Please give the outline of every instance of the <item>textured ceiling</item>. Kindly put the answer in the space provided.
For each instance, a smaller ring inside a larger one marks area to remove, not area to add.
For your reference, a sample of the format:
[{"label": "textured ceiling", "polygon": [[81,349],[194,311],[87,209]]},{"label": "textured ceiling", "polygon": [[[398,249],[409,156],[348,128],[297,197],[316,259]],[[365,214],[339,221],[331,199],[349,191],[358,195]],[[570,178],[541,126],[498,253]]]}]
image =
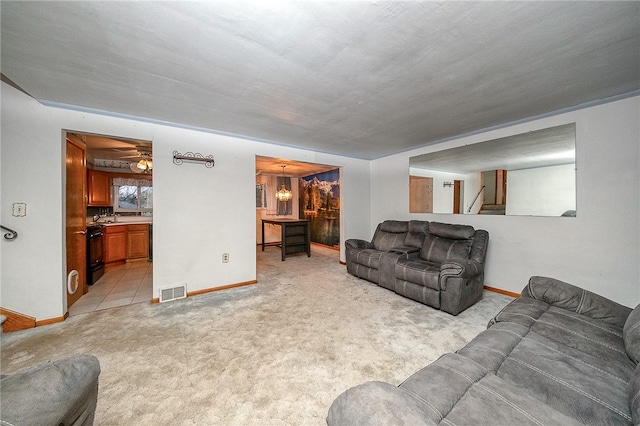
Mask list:
[{"label": "textured ceiling", "polygon": [[202,128],[287,145],[368,159],[375,158],[459,135],[639,90],[640,86],[640,2],[377,2],[368,1],[228,2],[1,2],[1,73],[42,103],[99,111]]},{"label": "textured ceiling", "polygon": [[[288,159],[266,157],[256,156],[256,174],[275,175],[283,175],[290,177],[304,177],[336,169],[336,166],[318,164],[295,161]],[[281,166],[285,166],[284,170]]]}]

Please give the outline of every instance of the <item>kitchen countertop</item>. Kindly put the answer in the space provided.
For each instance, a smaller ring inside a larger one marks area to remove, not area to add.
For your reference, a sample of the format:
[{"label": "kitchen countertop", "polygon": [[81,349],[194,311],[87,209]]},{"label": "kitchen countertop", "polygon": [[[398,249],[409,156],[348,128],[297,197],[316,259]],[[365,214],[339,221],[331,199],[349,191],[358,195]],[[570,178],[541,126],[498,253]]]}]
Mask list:
[{"label": "kitchen countertop", "polygon": [[121,219],[116,222],[110,221],[87,222],[87,226],[92,226],[96,225],[107,226],[125,225],[138,224],[151,224],[153,223],[152,219],[144,221],[139,220],[131,221],[125,219]]}]

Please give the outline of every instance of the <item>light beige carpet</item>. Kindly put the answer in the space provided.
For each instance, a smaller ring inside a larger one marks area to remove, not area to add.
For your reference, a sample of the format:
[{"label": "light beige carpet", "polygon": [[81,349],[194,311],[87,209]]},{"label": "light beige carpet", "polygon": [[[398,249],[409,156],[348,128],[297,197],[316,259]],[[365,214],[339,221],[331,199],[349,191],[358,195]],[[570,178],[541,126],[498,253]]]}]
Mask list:
[{"label": "light beige carpet", "polygon": [[6,374],[39,361],[74,353],[88,353],[97,356],[101,363],[100,388],[95,423],[103,425],[323,425],[329,406],[338,394],[350,387],[368,380],[381,380],[397,385],[408,376],[446,352],[457,350],[486,327],[488,320],[510,301],[509,297],[487,292],[481,301],[456,317],[417,303],[347,274],[345,267],[339,264],[337,251],[314,248],[311,258],[294,256],[281,263],[277,248],[269,248],[263,253],[258,251],[258,284],[161,304],[140,304],[74,316],[61,323],[1,336],[1,373]]}]

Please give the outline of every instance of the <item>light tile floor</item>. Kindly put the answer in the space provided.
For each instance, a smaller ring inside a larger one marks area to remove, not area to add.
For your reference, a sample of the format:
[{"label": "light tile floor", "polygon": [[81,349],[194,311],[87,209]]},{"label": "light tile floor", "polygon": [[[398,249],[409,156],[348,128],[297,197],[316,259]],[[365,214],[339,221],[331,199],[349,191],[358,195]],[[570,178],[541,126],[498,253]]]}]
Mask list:
[{"label": "light tile floor", "polygon": [[107,268],[104,275],[95,283],[89,286],[89,291],[68,309],[71,316],[94,311],[138,303],[151,301],[153,293],[152,263],[144,260],[131,261],[126,264]]}]

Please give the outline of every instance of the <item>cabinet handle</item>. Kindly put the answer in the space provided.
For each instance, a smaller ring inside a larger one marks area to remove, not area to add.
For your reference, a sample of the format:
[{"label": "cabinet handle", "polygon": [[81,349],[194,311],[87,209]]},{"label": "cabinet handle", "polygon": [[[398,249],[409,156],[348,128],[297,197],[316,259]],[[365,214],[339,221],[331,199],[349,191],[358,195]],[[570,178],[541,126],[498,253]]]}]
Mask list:
[{"label": "cabinet handle", "polygon": [[86,233],[86,229],[85,231],[77,231],[73,233],[76,234],[86,235],[87,231]]}]

